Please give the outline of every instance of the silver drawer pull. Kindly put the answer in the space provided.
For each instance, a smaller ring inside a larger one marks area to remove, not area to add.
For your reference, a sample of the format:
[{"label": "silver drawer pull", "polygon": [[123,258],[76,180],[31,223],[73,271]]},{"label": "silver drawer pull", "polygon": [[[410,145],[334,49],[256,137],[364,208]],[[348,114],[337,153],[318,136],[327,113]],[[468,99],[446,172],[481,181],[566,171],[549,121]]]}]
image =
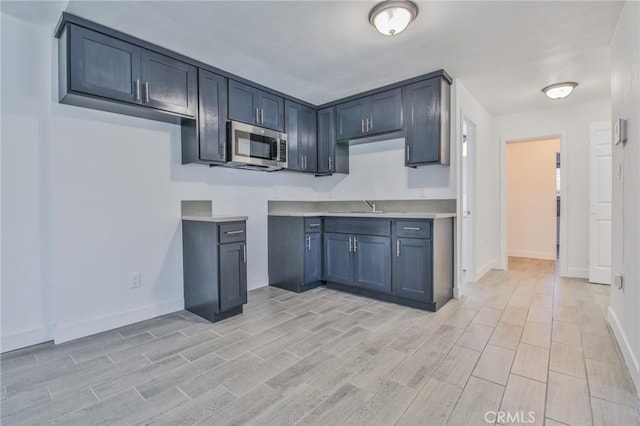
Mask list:
[{"label": "silver drawer pull", "polygon": [[419,231],[423,228],[415,227],[403,227],[403,230],[414,231]]},{"label": "silver drawer pull", "polygon": [[315,224],[310,224],[307,226],[312,227],[318,227],[321,225],[317,223],[313,223]]},{"label": "silver drawer pull", "polygon": [[230,235],[244,233],[244,231],[242,230],[238,230],[234,231],[230,231],[224,233],[227,235]]}]

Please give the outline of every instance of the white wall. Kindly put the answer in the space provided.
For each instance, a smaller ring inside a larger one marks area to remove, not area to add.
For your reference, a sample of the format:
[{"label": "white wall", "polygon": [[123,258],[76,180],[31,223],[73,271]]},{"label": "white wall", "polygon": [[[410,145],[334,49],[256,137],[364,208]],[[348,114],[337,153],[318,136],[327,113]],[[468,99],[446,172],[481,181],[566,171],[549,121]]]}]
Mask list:
[{"label": "white wall", "polygon": [[[2,196],[2,352],[53,338],[61,342],[183,308],[180,209],[181,199],[213,199],[215,213],[247,215],[249,289],[267,285],[267,200],[454,198],[456,193],[456,167],[432,166],[415,170],[404,168],[402,140],[392,140],[351,148],[351,175],[318,178],[290,172],[265,173],[192,165],[180,166],[180,132],[178,126],[59,104],[57,100],[57,46],[52,27],[30,23],[2,13]],[[128,275],[141,271],[142,288],[129,290]]]},{"label": "white wall", "polygon": [[508,143],[506,148],[507,170],[507,251],[509,256],[525,257],[554,260],[556,256],[557,230],[556,153],[560,152],[560,139],[555,139]]},{"label": "white wall", "polygon": [[[499,143],[504,157],[505,141],[532,139],[553,136],[561,136],[563,190],[566,194],[562,201],[562,207],[565,211],[567,222],[563,231],[561,223],[561,232],[567,232],[567,247],[561,247],[561,266],[564,261],[567,268],[560,273],[575,277],[587,277],[589,259],[588,255],[589,239],[589,126],[591,122],[611,120],[611,100],[602,100],[522,113],[494,117],[494,127],[497,143]],[[501,249],[501,263],[506,267],[506,240],[501,238],[503,243]],[[501,210],[496,206],[496,215]],[[506,220],[500,222],[504,227]],[[506,230],[502,229],[503,237]],[[501,178],[504,183],[504,173]]]},{"label": "white wall", "polygon": [[[613,150],[613,210],[612,269],[614,274],[624,272],[626,283],[622,291],[612,285],[610,295],[609,321],[616,335],[637,390],[640,390],[640,193],[640,94],[640,3],[627,0],[621,13],[615,34],[612,41],[612,119],[623,118],[628,120],[628,140],[625,146],[615,146]],[[616,177],[618,163],[622,167],[621,180]]]},{"label": "white wall", "polygon": [[[489,113],[466,88],[460,80],[455,81],[455,93],[456,105],[453,110],[456,124],[456,140],[457,146],[461,146],[463,117],[473,122],[476,126],[476,159],[475,176],[476,206],[472,214],[475,221],[475,239],[474,258],[475,271],[470,271],[469,278],[471,282],[479,279],[493,268],[499,267],[499,216],[495,214],[499,199],[499,150],[494,138],[493,127],[493,118]],[[459,250],[458,259],[458,272],[461,276],[461,253]],[[461,216],[462,203],[458,202],[458,215]],[[461,221],[458,221],[458,233],[461,233]],[[458,195],[462,189],[458,186]]]}]

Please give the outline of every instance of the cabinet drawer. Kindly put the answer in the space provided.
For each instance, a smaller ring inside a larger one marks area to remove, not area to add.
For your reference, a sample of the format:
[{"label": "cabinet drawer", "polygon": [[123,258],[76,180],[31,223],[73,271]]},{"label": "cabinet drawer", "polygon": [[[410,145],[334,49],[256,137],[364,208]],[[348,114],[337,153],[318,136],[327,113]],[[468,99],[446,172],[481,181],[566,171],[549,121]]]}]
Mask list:
[{"label": "cabinet drawer", "polygon": [[350,234],[391,236],[391,220],[379,219],[344,218],[325,218],[325,232],[342,233]]},{"label": "cabinet drawer", "polygon": [[233,222],[231,223],[225,223],[219,225],[219,242],[222,243],[240,242],[246,240],[246,226],[244,222]]},{"label": "cabinet drawer", "polygon": [[310,233],[321,232],[322,230],[322,222],[321,218],[306,218],[305,217],[304,222],[305,233]]},{"label": "cabinet drawer", "polygon": [[424,238],[431,239],[431,220],[395,220],[395,237],[412,238]]}]

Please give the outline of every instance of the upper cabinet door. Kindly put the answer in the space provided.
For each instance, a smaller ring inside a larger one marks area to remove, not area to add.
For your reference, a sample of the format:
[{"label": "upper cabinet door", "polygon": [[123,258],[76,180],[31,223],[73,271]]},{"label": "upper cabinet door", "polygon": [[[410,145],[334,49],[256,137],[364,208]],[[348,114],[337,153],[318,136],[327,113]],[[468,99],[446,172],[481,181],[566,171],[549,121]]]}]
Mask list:
[{"label": "upper cabinet door", "polygon": [[404,88],[404,109],[406,125],[406,136],[405,141],[406,145],[405,160],[407,166],[414,166],[432,163],[449,164],[449,84],[441,78],[434,78],[409,85]]},{"label": "upper cabinet door", "polygon": [[195,117],[196,113],[197,91],[197,69],[193,66],[163,55],[143,49],[141,53],[141,69],[143,101],[144,105],[170,112],[187,116]]},{"label": "upper cabinet door", "polygon": [[346,140],[363,136],[365,133],[364,121],[365,113],[365,103],[363,99],[358,99],[356,100],[337,105],[336,109],[337,121],[337,140]]},{"label": "upper cabinet door", "polygon": [[300,119],[300,105],[296,103],[286,100],[285,103],[285,131],[287,135],[288,155],[288,170],[301,171],[304,163],[303,154],[303,148],[299,137]]},{"label": "upper cabinet door", "polygon": [[234,80],[229,80],[229,95],[228,99],[229,109],[228,113],[229,119],[246,123],[258,125],[259,123],[258,98],[258,90],[250,86],[238,82]]},{"label": "upper cabinet door", "polygon": [[278,96],[266,92],[258,91],[258,104],[257,104],[259,119],[259,125],[268,128],[282,132],[284,129],[284,99]]},{"label": "upper cabinet door", "polygon": [[199,113],[198,117],[199,135],[199,144],[200,160],[216,163],[226,163],[226,124],[227,92],[226,79],[219,75],[200,69],[199,72]]},{"label": "upper cabinet door", "polygon": [[316,110],[305,106],[301,106],[301,117],[300,138],[304,154],[304,171],[313,173],[317,173],[318,162],[317,153],[317,129]]},{"label": "upper cabinet door", "polygon": [[70,90],[104,98],[131,103],[141,103],[140,60],[141,49],[131,44],[78,26],[70,25],[69,76]]},{"label": "upper cabinet door", "polygon": [[[399,88],[384,92],[368,97],[368,115],[365,119],[366,134],[375,134],[384,133],[401,130],[403,125],[402,108],[402,100],[401,89]],[[367,117],[369,121],[366,121]]]},{"label": "upper cabinet door", "polygon": [[335,170],[335,127],[334,108],[326,108],[317,112],[317,139],[318,157],[317,161],[318,169],[318,173],[333,173]]}]

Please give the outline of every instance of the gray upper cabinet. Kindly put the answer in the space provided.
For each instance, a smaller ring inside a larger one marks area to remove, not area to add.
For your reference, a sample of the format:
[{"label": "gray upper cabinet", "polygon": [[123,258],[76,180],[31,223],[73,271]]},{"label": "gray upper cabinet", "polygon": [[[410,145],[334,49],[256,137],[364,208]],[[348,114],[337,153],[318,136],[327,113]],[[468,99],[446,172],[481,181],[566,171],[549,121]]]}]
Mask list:
[{"label": "gray upper cabinet", "polygon": [[289,152],[288,169],[292,170],[315,173],[317,172],[317,140],[316,111],[313,109],[288,100],[285,100],[285,130],[287,137]]},{"label": "gray upper cabinet", "polygon": [[406,151],[405,162],[406,166],[415,167],[419,165],[436,164],[449,165],[450,135],[449,125],[450,89],[449,81],[439,77],[414,83],[403,88],[404,108],[406,127],[405,147]]},{"label": "gray upper cabinet", "polygon": [[397,88],[359,99],[340,104],[336,106],[337,120],[337,140],[349,140],[365,136],[369,136],[403,130],[402,95],[401,88]]},{"label": "gray upper cabinet", "polygon": [[69,62],[68,73],[70,90],[104,98],[131,103],[140,103],[141,99],[140,64],[141,49],[134,45],[81,27],[70,25],[68,31],[69,49],[61,45],[61,50],[66,54]]},{"label": "gray upper cabinet", "polygon": [[317,136],[318,174],[349,173],[349,144],[344,144],[338,145],[336,141],[335,107],[329,107],[317,111]]},{"label": "gray upper cabinet", "polygon": [[265,92],[253,87],[234,80],[229,80],[229,91],[228,96],[229,112],[229,119],[268,128],[279,131],[284,131],[284,99],[278,96]]},{"label": "gray upper cabinet", "polygon": [[227,88],[226,78],[202,69],[198,69],[198,100],[199,104],[197,120],[184,120],[181,124],[182,164],[192,163],[223,164],[227,162],[226,144]]},{"label": "gray upper cabinet", "polygon": [[[68,31],[60,37],[60,101],[128,114],[133,111],[124,107],[119,109],[113,103],[109,104],[103,101],[116,101],[150,108],[184,117],[195,117],[197,97],[196,67],[124,41],[79,26],[69,25]],[[150,113],[138,113],[138,115],[161,119],[161,116]],[[83,102],[68,94],[92,97]]]},{"label": "gray upper cabinet", "polygon": [[143,96],[143,105],[186,116],[196,116],[197,88],[197,69],[193,66],[161,54],[141,49],[141,80]]}]

